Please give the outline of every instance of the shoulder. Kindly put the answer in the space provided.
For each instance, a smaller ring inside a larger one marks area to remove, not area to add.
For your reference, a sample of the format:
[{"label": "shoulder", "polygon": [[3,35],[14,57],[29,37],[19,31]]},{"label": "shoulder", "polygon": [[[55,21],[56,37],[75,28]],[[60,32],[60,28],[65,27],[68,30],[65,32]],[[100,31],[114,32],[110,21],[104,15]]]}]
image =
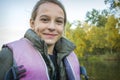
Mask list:
[{"label": "shoulder", "polygon": [[7,47],[6,47],[2,48],[2,50],[0,52],[0,69],[1,75],[0,76],[0,80],[3,79],[3,78],[5,74],[10,68],[13,64],[13,58],[12,51]]},{"label": "shoulder", "polygon": [[7,57],[7,60],[10,56],[12,59],[12,55],[13,55],[11,50],[7,47],[3,47],[0,52],[0,61],[2,59],[6,59]]},{"label": "shoulder", "polygon": [[4,65],[6,67],[8,67],[8,66],[13,64],[13,56],[12,51],[7,47],[6,47],[2,48],[2,50],[0,52],[0,70],[2,66],[4,69]]}]

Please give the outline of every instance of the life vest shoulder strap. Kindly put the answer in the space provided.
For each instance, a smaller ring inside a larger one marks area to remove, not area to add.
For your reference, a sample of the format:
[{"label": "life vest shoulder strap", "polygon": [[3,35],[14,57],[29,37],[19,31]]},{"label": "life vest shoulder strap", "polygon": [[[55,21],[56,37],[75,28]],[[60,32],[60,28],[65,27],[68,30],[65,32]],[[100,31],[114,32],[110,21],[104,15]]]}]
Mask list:
[{"label": "life vest shoulder strap", "polygon": [[64,60],[64,61],[66,68],[67,73],[69,80],[80,80],[80,67],[78,59],[75,53],[73,52],[71,52]]}]

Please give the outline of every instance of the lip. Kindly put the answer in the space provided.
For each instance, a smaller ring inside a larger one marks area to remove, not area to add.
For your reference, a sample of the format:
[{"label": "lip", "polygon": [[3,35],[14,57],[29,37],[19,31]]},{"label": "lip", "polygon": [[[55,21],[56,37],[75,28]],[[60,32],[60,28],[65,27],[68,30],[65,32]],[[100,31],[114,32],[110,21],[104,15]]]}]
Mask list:
[{"label": "lip", "polygon": [[57,36],[57,34],[45,33],[43,34],[49,38],[55,38],[53,37]]}]

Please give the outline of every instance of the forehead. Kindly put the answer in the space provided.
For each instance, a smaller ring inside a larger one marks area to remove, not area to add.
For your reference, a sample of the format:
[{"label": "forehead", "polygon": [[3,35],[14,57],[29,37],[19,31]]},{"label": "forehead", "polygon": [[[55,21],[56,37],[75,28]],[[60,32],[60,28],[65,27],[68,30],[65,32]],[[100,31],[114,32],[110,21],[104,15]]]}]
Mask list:
[{"label": "forehead", "polygon": [[63,9],[56,4],[55,3],[47,2],[42,4],[41,4],[38,9],[37,12],[38,14],[47,13],[52,13],[54,15],[56,13],[60,16],[64,16],[64,14]]}]

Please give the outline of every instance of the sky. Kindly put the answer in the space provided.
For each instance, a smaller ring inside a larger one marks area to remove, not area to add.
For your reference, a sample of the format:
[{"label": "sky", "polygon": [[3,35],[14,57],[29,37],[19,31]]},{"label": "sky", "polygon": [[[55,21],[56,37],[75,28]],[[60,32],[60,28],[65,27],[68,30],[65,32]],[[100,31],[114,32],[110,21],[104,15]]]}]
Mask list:
[{"label": "sky", "polygon": [[[29,21],[31,14],[33,8],[35,4],[38,0],[0,0],[0,46],[1,48],[2,44],[3,44],[19,39],[24,36],[25,31],[29,28],[30,28]],[[73,22],[75,20],[77,20],[84,21],[85,17],[87,11],[91,11],[93,8],[99,10],[105,9],[106,7],[104,3],[104,0],[58,0],[61,1],[64,5],[66,10],[67,16],[68,21]]]}]

